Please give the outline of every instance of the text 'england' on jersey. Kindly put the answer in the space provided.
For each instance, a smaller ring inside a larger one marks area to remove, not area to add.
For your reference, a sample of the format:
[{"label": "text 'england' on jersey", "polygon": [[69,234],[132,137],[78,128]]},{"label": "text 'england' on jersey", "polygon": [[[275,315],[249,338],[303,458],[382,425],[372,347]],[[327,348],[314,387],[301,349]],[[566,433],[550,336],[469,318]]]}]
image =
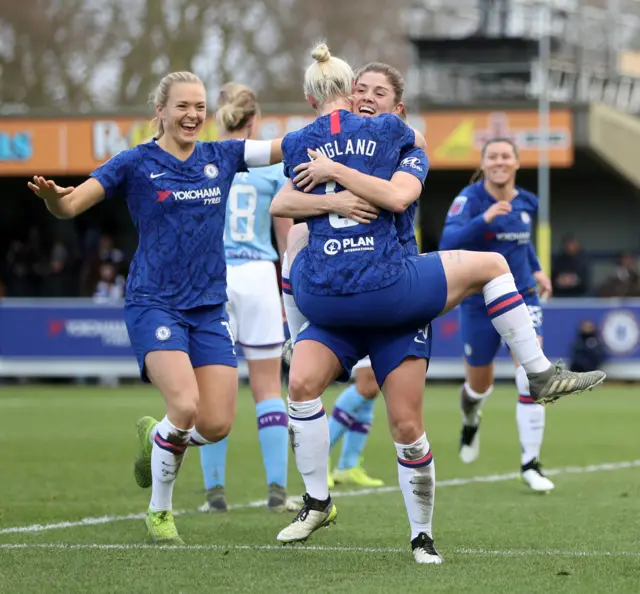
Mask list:
[{"label": "text 'england' on jersey", "polygon": [[225,255],[228,265],[235,266],[254,260],[276,261],[278,257],[271,240],[272,218],[269,211],[272,200],[286,182],[282,163],[268,167],[252,168],[247,172],[236,174],[229,193],[224,239]]},{"label": "text 'england' on jersey", "polygon": [[[474,251],[496,252],[503,255],[508,262],[518,290],[523,293],[536,287],[536,281],[533,276],[534,268],[539,267],[532,243],[532,225],[538,209],[538,200],[535,195],[521,188],[516,188],[518,195],[511,201],[512,211],[505,215],[498,216],[490,223],[486,223],[483,218],[483,213],[497,201],[484,189],[484,182],[480,181],[465,187],[454,200],[448,212],[439,249],[459,248]],[[480,294],[464,300],[470,304],[481,303],[484,308],[483,296]]]},{"label": "text 'england' on jersey", "polygon": [[[369,224],[361,224],[334,214],[312,217],[307,220],[310,233],[308,246],[299,254],[304,260],[302,279],[310,292],[320,295],[351,294],[374,290],[391,285],[399,278],[403,269],[403,250],[398,240],[395,224],[395,214],[381,210],[377,219]],[[389,181],[397,169],[402,152],[414,147],[415,133],[397,115],[385,114],[372,118],[362,118],[343,109],[319,118],[309,126],[285,136],[282,144],[286,175],[291,178],[295,177],[293,170],[296,166],[309,160],[307,149],[313,149],[342,164],[369,175]],[[332,194],[344,189],[333,181],[316,187],[313,192],[317,194]],[[424,182],[426,167],[412,169],[414,175]]]},{"label": "text 'england' on jersey", "polygon": [[[395,223],[398,239],[403,248],[405,256],[413,256],[418,255],[419,249],[415,234],[415,219],[418,207],[418,202],[416,199],[404,212],[395,214]],[[394,173],[403,172],[426,177],[429,169],[429,161],[424,151],[416,147],[412,147],[401,154],[399,165]]]},{"label": "text 'england' on jersey", "polygon": [[190,157],[183,162],[161,148],[154,140],[117,154],[91,174],[104,188],[107,198],[117,195],[124,196],[139,238],[138,246],[130,267],[126,297],[128,302],[151,305],[158,304],[181,310],[226,302],[226,268],[223,239],[227,198],[235,173],[247,170],[244,158],[245,142],[238,140],[198,143]]}]

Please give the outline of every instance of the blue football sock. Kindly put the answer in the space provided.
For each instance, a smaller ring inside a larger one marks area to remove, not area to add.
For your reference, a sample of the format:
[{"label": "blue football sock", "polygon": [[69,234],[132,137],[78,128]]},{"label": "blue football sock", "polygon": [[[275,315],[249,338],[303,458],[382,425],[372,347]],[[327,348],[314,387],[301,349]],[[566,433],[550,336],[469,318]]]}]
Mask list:
[{"label": "blue football sock", "polygon": [[269,485],[274,483],[282,487],[286,487],[287,481],[288,457],[288,416],[285,402],[279,397],[262,401],[256,404],[256,412],[258,427],[258,435],[266,473],[267,483]]},{"label": "blue football sock", "polygon": [[206,489],[210,489],[216,486],[225,486],[225,474],[228,439],[226,438],[218,442],[199,447],[202,472]]},{"label": "blue football sock", "polygon": [[333,448],[337,442],[341,439],[347,429],[356,422],[356,412],[366,401],[359,393],[356,388],[355,384],[352,384],[341,393],[335,403],[331,417],[329,419],[330,443],[330,447]]},{"label": "blue football sock", "polygon": [[355,422],[347,431],[344,437],[340,460],[338,464],[338,469],[342,470],[356,467],[367,442],[371,425],[373,424],[375,399],[365,400],[356,413]]}]

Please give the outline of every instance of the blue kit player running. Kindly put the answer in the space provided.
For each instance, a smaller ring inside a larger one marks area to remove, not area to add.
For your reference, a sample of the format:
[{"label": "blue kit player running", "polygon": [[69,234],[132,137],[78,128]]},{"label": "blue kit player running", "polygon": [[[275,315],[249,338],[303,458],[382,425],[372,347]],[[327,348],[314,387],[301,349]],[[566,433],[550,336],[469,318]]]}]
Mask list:
[{"label": "blue kit player running", "polygon": [[[369,476],[361,464],[361,458],[374,418],[374,403],[380,389],[373,373],[369,356],[354,366],[355,382],[339,395],[329,420],[331,450],[342,440],[342,447],[336,469],[329,476],[330,489],[336,484],[352,484],[365,487],[383,486],[383,481]],[[406,112],[403,103],[404,81],[399,71],[388,64],[372,62],[357,70],[353,96],[353,112],[364,117],[371,117],[384,113],[394,113],[405,119]],[[341,165],[319,153],[312,152],[314,160],[297,166],[294,181],[298,187],[312,188],[319,183],[336,181]],[[419,253],[414,229],[417,200],[405,210],[395,215],[395,224],[399,241],[406,255],[413,256]],[[291,295],[287,295],[288,274],[282,273],[285,279],[284,302],[291,334],[295,337],[304,321]],[[418,170],[429,165],[421,162],[425,153],[420,149],[413,148],[403,154],[401,163],[396,172]],[[290,208],[300,203],[300,193],[292,189],[289,194]],[[291,340],[286,345],[285,359],[290,358]],[[285,260],[283,271],[289,267]],[[357,192],[357,187],[346,188]]]},{"label": "blue kit player running", "polygon": [[[463,189],[450,208],[440,244],[441,249],[460,248],[481,251],[495,251],[505,257],[515,278],[517,289],[529,310],[539,339],[542,344],[542,313],[537,288],[539,283],[543,294],[551,292],[551,281],[541,269],[531,241],[532,222],[537,212],[537,197],[515,185],[516,172],[519,167],[517,148],[511,140],[496,138],[487,142],[483,148],[480,172],[485,178]],[[493,362],[501,344],[501,338],[494,328],[481,296],[473,295],[461,303],[461,328],[464,346],[466,380],[461,389],[461,407],[463,419],[460,441],[460,456],[463,462],[470,463],[476,460],[479,454],[480,409],[493,388]],[[554,488],[554,484],[542,474],[539,461],[545,423],[545,408],[534,401],[530,394],[526,372],[514,356],[516,368],[515,378],[519,397],[516,407],[516,417],[521,448],[521,475],[525,483],[534,491],[547,492]]]},{"label": "blue kit player running", "polygon": [[117,195],[125,198],[140,241],[129,270],[126,290],[125,321],[143,379],[152,382],[164,396],[167,414],[159,423],[148,416],[138,421],[139,454],[134,469],[139,487],[153,487],[146,525],[154,542],[181,543],[171,511],[173,488],[187,447],[217,442],[227,435],[235,415],[238,378],[234,345],[225,308],[226,294],[226,269],[223,240],[227,196],[235,174],[252,166],[262,166],[281,160],[278,142],[229,140],[224,142],[196,142],[206,117],[205,85],[191,72],[173,72],[162,79],[154,95],[156,114],[156,137],[151,141],[121,152],[94,171],[90,178],[76,188],[60,186],[37,175],[29,185],[57,218],[73,218],[99,202]]},{"label": "blue kit player running", "polygon": [[[382,209],[377,218],[368,225],[330,215],[309,218],[309,244],[301,250],[300,234],[289,233],[288,254],[291,264],[291,284],[299,309],[312,323],[299,334],[293,353],[290,376],[289,413],[296,463],[306,485],[305,505],[292,524],[280,532],[278,539],[283,542],[305,540],[312,532],[334,520],[337,512],[328,494],[327,475],[329,445],[328,424],[319,394],[343,371],[349,372],[359,356],[368,353],[387,402],[391,430],[398,454],[399,477],[412,530],[412,550],[418,563],[441,563],[430,534],[435,482],[431,452],[423,429],[416,439],[415,431],[422,427],[421,408],[426,354],[409,351],[409,329],[414,328],[410,343],[427,345],[428,322],[474,293],[482,292],[493,323],[523,365],[530,380],[532,396],[539,402],[552,402],[565,395],[590,389],[604,380],[604,373],[576,374],[551,365],[540,348],[530,315],[517,290],[506,260],[500,254],[460,251],[406,257],[398,240],[393,216],[418,199],[422,181],[404,173],[395,173],[401,153],[415,144],[416,134],[396,116],[386,114],[366,120],[347,111],[354,76],[346,62],[331,57],[324,44],[312,53],[316,61],[305,73],[305,94],[320,116],[312,125],[284,137],[282,145],[287,174],[309,158],[308,150],[318,151],[346,166],[337,181],[315,187],[311,192],[329,194],[348,186],[350,177],[357,176],[360,196]],[[410,397],[395,380],[409,376],[422,385]],[[292,216],[279,206],[277,196],[270,209],[273,215]],[[389,179],[401,175],[408,191],[402,192]],[[406,343],[398,333],[405,328]],[[411,486],[420,483],[420,491]]]},{"label": "blue kit player running", "polygon": [[[280,293],[275,265],[278,256],[272,244],[272,218],[268,211],[272,200],[285,182],[282,164],[237,173],[230,189],[227,207],[224,246],[227,268],[227,309],[230,325],[237,344],[241,345],[248,367],[251,390],[255,401],[258,432],[268,486],[267,509],[271,511],[297,511],[301,506],[286,497],[288,459],[288,416],[286,406],[281,396],[281,348],[284,338]],[[222,86],[216,116],[219,128],[224,131],[223,139],[249,139],[258,129],[260,110],[255,93],[247,86],[232,82]],[[203,511],[227,511],[224,483],[228,437],[216,443],[200,448],[201,463],[207,496]],[[273,224],[277,242],[283,254],[286,249],[287,234],[293,223],[291,219],[273,218]]]}]

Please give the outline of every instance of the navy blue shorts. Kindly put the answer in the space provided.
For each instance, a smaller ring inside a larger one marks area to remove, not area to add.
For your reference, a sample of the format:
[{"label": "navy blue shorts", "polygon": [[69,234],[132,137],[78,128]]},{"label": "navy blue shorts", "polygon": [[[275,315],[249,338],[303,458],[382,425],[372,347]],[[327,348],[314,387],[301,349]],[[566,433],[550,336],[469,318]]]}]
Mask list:
[{"label": "navy blue shorts", "polygon": [[182,311],[166,309],[160,306],[144,306],[133,304],[125,304],[124,315],[131,343],[137,359],[143,381],[148,382],[144,363],[146,355],[150,352],[161,350],[179,350],[187,353],[194,368],[209,365],[221,365],[237,367],[237,362],[233,338],[224,304],[200,307]]},{"label": "navy blue shorts", "polygon": [[[495,329],[490,319],[484,303],[474,299],[471,305],[464,303],[460,309],[461,334],[464,347],[464,354],[466,362],[473,367],[490,365],[495,358],[503,343],[499,334]],[[541,337],[542,331],[543,314],[538,295],[534,290],[521,292],[521,294],[532,318],[536,332]]]},{"label": "navy blue shorts", "polygon": [[423,328],[435,318],[441,314],[445,306],[447,297],[447,283],[440,256],[436,251],[431,253],[406,258],[403,273],[398,281],[385,288],[358,294],[342,295],[316,295],[306,290],[304,279],[301,272],[303,258],[297,257],[292,265],[290,280],[296,304],[305,317],[315,324],[325,327],[332,327],[395,328],[402,327]]},{"label": "navy blue shorts", "polygon": [[337,328],[321,327],[311,323],[299,333],[296,341],[313,340],[326,346],[335,354],[343,368],[343,372],[336,381],[346,382],[350,379],[353,367],[364,357],[370,356],[372,368],[379,386],[382,386],[387,376],[409,357],[430,359],[432,339],[431,326],[416,328],[390,329]]}]

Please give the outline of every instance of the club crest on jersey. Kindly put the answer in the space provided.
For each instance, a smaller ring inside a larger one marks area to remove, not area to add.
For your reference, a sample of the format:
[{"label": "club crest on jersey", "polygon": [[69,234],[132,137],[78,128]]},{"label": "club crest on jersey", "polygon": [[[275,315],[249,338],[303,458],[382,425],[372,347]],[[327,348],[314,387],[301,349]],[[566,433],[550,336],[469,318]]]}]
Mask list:
[{"label": "club crest on jersey", "polygon": [[468,199],[466,196],[459,195],[461,196],[456,197],[453,202],[448,212],[448,216],[455,216],[460,214],[464,208],[464,207]]},{"label": "club crest on jersey", "polygon": [[530,224],[531,220],[531,219],[530,215],[526,212],[523,211],[521,214],[521,219],[524,224]]},{"label": "club crest on jersey", "polygon": [[207,164],[204,168],[204,174],[210,179],[214,179],[218,176],[219,172],[218,168],[213,164]]}]

